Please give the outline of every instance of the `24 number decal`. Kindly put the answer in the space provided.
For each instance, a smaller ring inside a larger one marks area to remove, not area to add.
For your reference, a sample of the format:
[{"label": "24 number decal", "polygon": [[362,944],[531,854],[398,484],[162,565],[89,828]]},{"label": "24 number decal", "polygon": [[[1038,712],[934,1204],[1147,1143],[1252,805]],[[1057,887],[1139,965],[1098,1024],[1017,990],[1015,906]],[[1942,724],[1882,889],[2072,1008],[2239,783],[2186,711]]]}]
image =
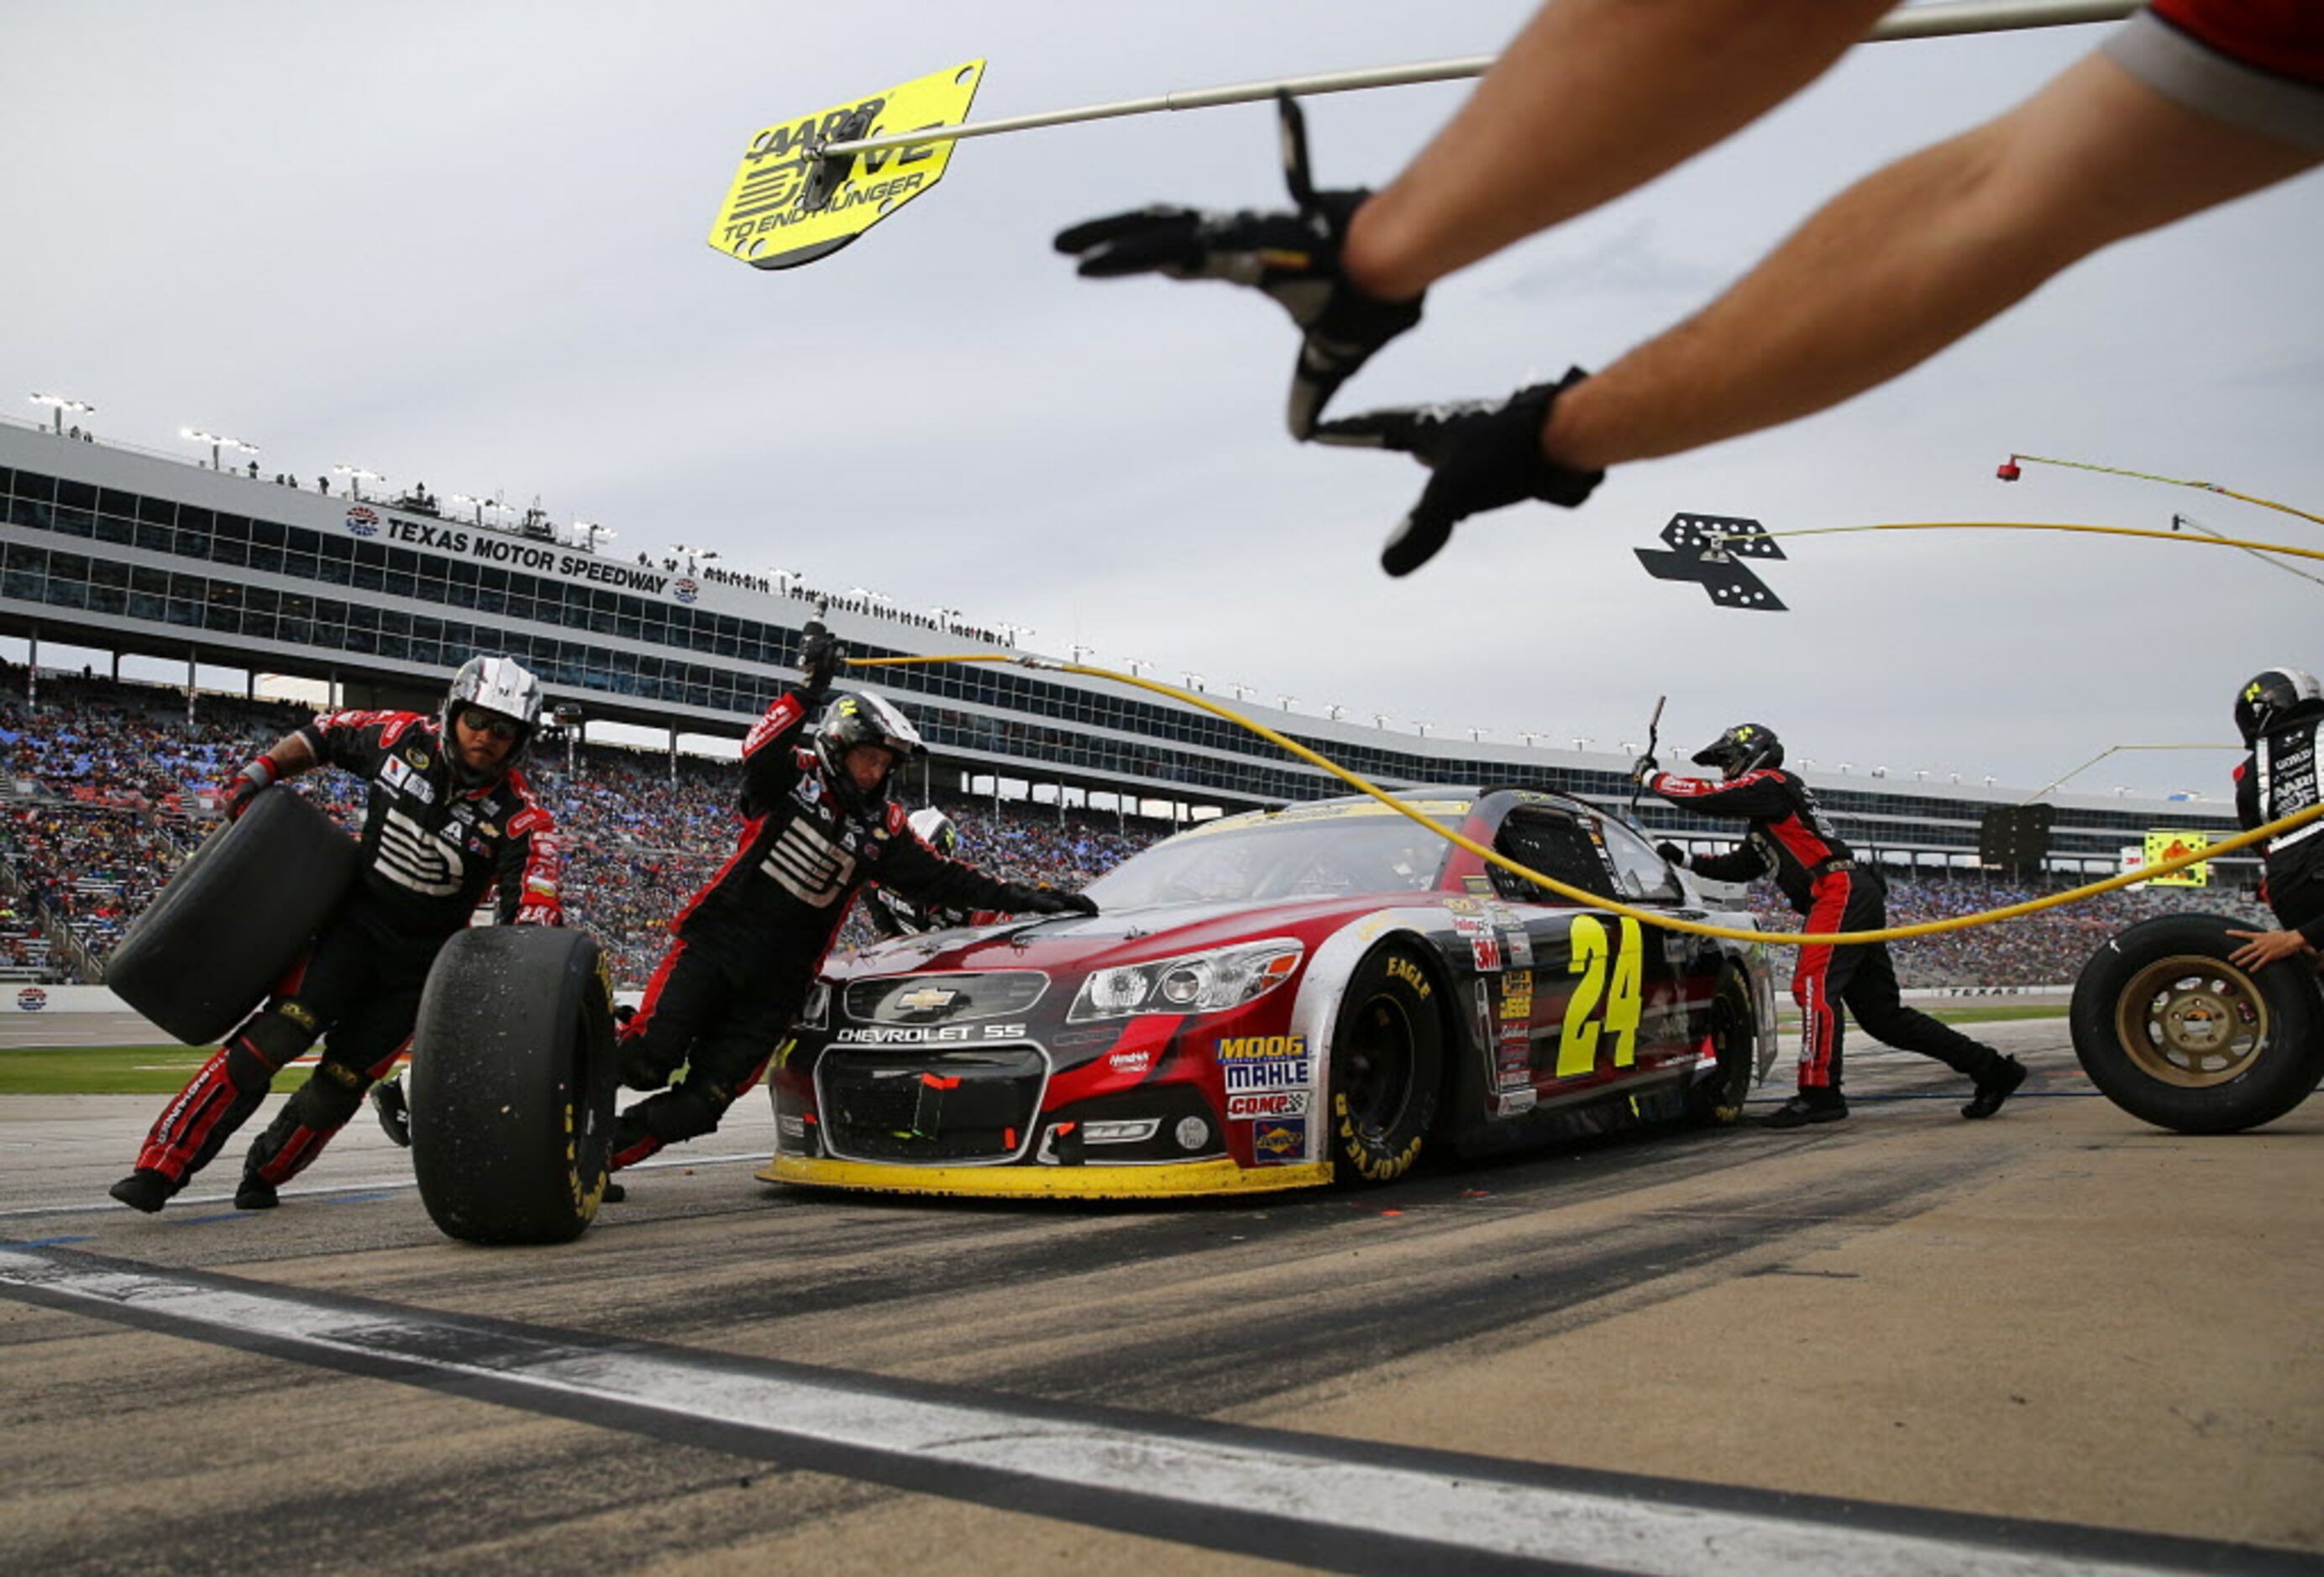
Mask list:
[{"label": "24 number decal", "polygon": [[1637,1033],[1642,1015],[1643,953],[1639,921],[1620,917],[1618,944],[1609,936],[1606,923],[1593,917],[1576,916],[1570,932],[1572,951],[1568,973],[1582,976],[1569,1000],[1562,1027],[1555,1075],[1564,1077],[1590,1073],[1597,1064],[1601,1031],[1613,1041],[1612,1066],[1626,1067],[1635,1064]]}]

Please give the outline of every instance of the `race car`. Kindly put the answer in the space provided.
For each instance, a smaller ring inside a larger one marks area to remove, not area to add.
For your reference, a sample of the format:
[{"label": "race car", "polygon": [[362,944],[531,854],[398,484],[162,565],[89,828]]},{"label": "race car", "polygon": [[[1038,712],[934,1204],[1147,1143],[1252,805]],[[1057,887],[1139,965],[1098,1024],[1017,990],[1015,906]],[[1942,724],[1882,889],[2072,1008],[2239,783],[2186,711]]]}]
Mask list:
[{"label": "race car", "polygon": [[[1774,1000],[1764,945],[1678,933],[1554,896],[1368,797],[1226,816],[1154,845],[1090,886],[1102,916],[1048,918],[901,938],[830,960],[769,1073],[779,1139],[762,1179],[819,1187],[980,1196],[1139,1197],[1233,1194],[1397,1178],[1427,1154],[1477,1155],[1637,1122],[1729,1121],[1775,1053]],[[1748,913],[1718,911],[1635,830],[1579,799],[1534,789],[1432,788],[1400,795],[1417,815],[1573,887],[1643,909],[1749,930]]]}]

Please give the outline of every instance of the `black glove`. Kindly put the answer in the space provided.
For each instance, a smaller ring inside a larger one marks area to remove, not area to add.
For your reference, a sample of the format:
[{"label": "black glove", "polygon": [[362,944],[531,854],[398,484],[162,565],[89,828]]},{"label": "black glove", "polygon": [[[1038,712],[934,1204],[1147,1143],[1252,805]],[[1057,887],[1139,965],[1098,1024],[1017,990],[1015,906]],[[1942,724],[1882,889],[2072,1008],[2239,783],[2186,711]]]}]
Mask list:
[{"label": "black glove", "polygon": [[1656,853],[1667,864],[1679,869],[1687,869],[1688,858],[1685,851],[1673,843],[1664,841],[1656,844]]},{"label": "black glove", "polygon": [[221,807],[228,821],[238,820],[260,793],[278,780],[281,775],[269,757],[262,756],[252,761],[220,787]]},{"label": "black glove", "polygon": [[801,668],[808,692],[819,696],[829,690],[841,665],[841,645],[818,619],[809,621],[804,629],[801,654]]},{"label": "black glove", "polygon": [[1419,321],[1423,300],[1385,301],[1365,293],[1344,277],[1339,263],[1348,224],[1370,192],[1362,189],[1317,192],[1309,180],[1303,119],[1293,98],[1279,97],[1286,179],[1296,211],[1214,213],[1163,204],[1068,226],[1054,239],[1058,251],[1079,257],[1078,274],[1090,279],[1156,272],[1175,279],[1221,279],[1257,288],[1285,308],[1304,336],[1288,396],[1287,422],[1294,438],[1306,440],[1329,398],[1377,350]]},{"label": "black glove", "polygon": [[1071,913],[1094,917],[1100,913],[1097,904],[1084,894],[1062,890],[1046,886],[1010,885],[1002,909],[1015,913],[1064,914]]},{"label": "black glove", "polygon": [[1382,553],[1382,566],[1391,576],[1406,575],[1428,560],[1448,542],[1453,525],[1467,516],[1533,498],[1573,508],[1585,501],[1604,475],[1603,471],[1577,471],[1551,461],[1541,453],[1540,437],[1555,397],[1588,375],[1575,367],[1560,383],[1532,385],[1504,400],[1379,410],[1324,423],[1314,432],[1318,442],[1388,448],[1411,454],[1434,472],[1417,503],[1391,535]]},{"label": "black glove", "polygon": [[1644,784],[1660,767],[1655,755],[1650,752],[1637,758],[1629,773],[1634,783]]}]

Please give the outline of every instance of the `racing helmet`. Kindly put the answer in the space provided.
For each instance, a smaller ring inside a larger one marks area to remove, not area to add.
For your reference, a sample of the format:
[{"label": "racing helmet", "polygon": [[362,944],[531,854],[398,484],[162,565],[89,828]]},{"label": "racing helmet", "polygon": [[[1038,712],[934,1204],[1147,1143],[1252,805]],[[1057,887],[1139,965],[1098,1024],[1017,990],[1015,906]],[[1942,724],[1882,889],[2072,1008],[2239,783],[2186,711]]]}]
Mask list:
[{"label": "racing helmet", "polygon": [[1748,723],[1733,725],[1691,758],[1694,764],[1717,768],[1723,780],[1732,780],[1756,770],[1779,768],[1784,762],[1784,747],[1775,733],[1765,725]]},{"label": "racing helmet", "polygon": [[2324,706],[2324,694],[2316,677],[2303,670],[2286,667],[2268,669],[2255,676],[2240,689],[2235,708],[2235,720],[2245,743],[2250,744],[2303,708]]},{"label": "racing helmet", "polygon": [[932,806],[911,813],[908,820],[908,826],[920,840],[940,855],[952,858],[959,844],[956,826],[945,813]]},{"label": "racing helmet", "polygon": [[844,810],[869,818],[886,802],[894,770],[873,790],[859,790],[844,762],[850,749],[865,744],[881,746],[894,752],[899,768],[926,748],[918,732],[899,710],[885,699],[869,692],[844,693],[834,699],[816,730],[814,746],[826,787]]},{"label": "racing helmet", "polygon": [[479,656],[470,658],[456,673],[438,715],[438,722],[454,776],[460,783],[474,784],[485,779],[466,768],[453,747],[452,722],[466,707],[480,708],[516,723],[519,732],[500,770],[512,768],[524,752],[537,729],[542,704],[539,679],[511,657]]}]

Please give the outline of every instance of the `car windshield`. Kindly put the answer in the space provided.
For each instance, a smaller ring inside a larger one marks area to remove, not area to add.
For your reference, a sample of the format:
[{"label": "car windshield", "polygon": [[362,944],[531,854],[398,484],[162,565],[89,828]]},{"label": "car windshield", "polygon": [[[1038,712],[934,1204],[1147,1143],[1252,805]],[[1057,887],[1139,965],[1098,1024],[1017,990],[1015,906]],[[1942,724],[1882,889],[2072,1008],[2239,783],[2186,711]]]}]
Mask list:
[{"label": "car windshield", "polygon": [[1412,891],[1431,889],[1452,846],[1403,816],[1384,813],[1294,819],[1214,832],[1199,831],[1170,840],[1129,860],[1091,885],[1086,891],[1107,911],[1176,904],[1272,900],[1360,893]]}]

